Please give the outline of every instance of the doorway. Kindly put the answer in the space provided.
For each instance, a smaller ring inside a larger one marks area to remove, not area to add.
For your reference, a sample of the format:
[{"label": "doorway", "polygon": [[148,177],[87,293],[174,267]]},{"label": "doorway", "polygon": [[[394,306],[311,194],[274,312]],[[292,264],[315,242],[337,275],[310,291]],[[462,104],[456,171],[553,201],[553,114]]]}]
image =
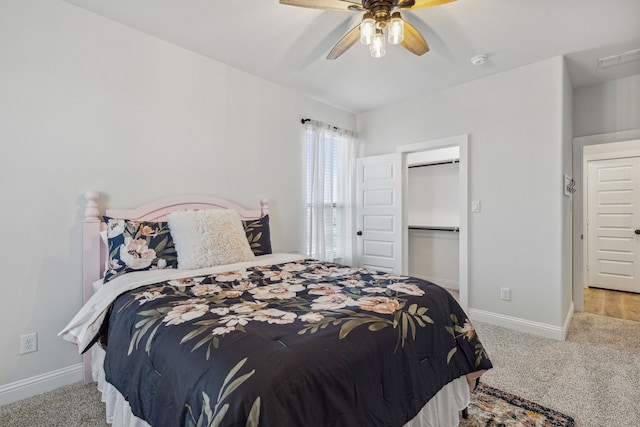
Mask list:
[{"label": "doorway", "polygon": [[[585,295],[589,300],[589,311],[599,314],[612,316],[617,311],[622,310],[630,314],[632,310],[623,308],[629,306],[629,302],[620,304],[621,300],[626,302],[626,299],[609,293],[617,291],[600,291],[590,292],[589,285],[588,266],[589,262],[588,245],[589,233],[587,222],[588,202],[589,198],[587,192],[588,184],[587,180],[588,162],[593,161],[640,156],[640,130],[635,130],[575,138],[573,142],[573,172],[578,184],[577,191],[573,196],[573,299],[575,311],[580,312],[585,311]],[[620,306],[617,308],[612,306],[616,304]]]},{"label": "doorway", "polygon": [[[421,153],[430,158],[446,153],[450,150],[455,152],[458,159],[456,168],[458,177],[457,186],[457,212],[458,222],[454,232],[457,236],[458,262],[458,299],[461,306],[467,312],[469,308],[468,256],[469,216],[468,183],[468,169],[469,165],[468,150],[469,134],[455,136],[411,144],[398,146],[396,152],[404,154],[406,167],[406,157],[413,155],[418,164]],[[404,215],[403,239],[404,245],[403,253],[408,260],[409,226],[406,209]],[[408,187],[408,168],[405,167],[405,181],[404,186]],[[408,205],[405,199],[402,204]],[[445,154],[443,158],[450,158]],[[436,233],[443,231],[430,231]],[[444,233],[451,233],[449,230]]]}]

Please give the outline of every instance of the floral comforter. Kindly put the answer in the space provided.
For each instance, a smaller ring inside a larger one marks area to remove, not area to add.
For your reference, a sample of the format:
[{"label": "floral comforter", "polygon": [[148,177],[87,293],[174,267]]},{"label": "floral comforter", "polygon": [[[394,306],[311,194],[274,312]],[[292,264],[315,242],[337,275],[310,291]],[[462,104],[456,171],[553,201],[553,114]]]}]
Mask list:
[{"label": "floral comforter", "polygon": [[298,260],[278,264],[248,267],[206,275],[164,281],[128,291],[115,300],[104,324],[107,350],[104,366],[107,380],[128,400],[134,414],[156,427],[197,426],[258,426],[271,427],[294,426],[401,426],[414,417],[422,407],[443,385],[465,374],[491,368],[491,363],[466,315],[447,291],[436,285],[419,279],[310,260]]}]

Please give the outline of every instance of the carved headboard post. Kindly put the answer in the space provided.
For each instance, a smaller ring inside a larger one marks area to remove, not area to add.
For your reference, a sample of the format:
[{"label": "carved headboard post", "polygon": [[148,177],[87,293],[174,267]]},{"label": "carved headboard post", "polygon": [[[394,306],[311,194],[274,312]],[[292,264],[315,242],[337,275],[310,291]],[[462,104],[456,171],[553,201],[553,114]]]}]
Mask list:
[{"label": "carved headboard post", "polygon": [[84,214],[85,218],[85,222],[90,221],[99,221],[99,210],[97,201],[99,198],[99,193],[92,191],[87,191],[84,196],[87,201],[86,204],[86,208]]},{"label": "carved headboard post", "polygon": [[92,283],[100,278],[101,274],[99,267],[100,265],[100,222],[98,205],[99,193],[92,191],[87,191],[84,196],[87,202],[84,214],[85,216],[83,223],[83,255],[84,259],[83,276],[83,298],[85,303],[93,293]]},{"label": "carved headboard post", "polygon": [[[100,230],[101,226],[100,213],[98,206],[99,193],[94,191],[87,191],[84,195],[86,201],[86,205],[84,213],[83,229],[83,302],[86,303],[93,293],[93,282],[97,280],[101,277],[100,265],[101,253]],[[91,367],[91,352],[88,352],[83,355],[84,367],[84,382],[89,383],[93,381]]]}]

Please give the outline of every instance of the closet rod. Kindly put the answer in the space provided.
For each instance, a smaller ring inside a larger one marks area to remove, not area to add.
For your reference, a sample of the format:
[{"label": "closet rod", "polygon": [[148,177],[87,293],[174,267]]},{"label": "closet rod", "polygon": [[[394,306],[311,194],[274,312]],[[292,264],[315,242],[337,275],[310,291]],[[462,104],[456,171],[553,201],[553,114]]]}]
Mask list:
[{"label": "closet rod", "polygon": [[413,230],[429,230],[442,231],[446,231],[459,232],[459,227],[447,227],[427,226],[408,226],[408,229]]},{"label": "closet rod", "polygon": [[407,167],[410,168],[415,168],[420,167],[431,166],[447,164],[452,164],[459,163],[459,159],[452,159],[452,160],[423,164],[415,165],[411,165]]}]

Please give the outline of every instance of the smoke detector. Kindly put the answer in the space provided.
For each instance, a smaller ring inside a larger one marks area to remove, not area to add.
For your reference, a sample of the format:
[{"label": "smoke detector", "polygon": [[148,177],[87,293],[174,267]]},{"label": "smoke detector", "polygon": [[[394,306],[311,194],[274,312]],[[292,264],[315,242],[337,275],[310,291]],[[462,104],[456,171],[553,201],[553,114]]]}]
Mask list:
[{"label": "smoke detector", "polygon": [[484,65],[488,58],[489,57],[485,54],[481,54],[475,56],[470,59],[471,63],[475,66],[479,66]]}]

